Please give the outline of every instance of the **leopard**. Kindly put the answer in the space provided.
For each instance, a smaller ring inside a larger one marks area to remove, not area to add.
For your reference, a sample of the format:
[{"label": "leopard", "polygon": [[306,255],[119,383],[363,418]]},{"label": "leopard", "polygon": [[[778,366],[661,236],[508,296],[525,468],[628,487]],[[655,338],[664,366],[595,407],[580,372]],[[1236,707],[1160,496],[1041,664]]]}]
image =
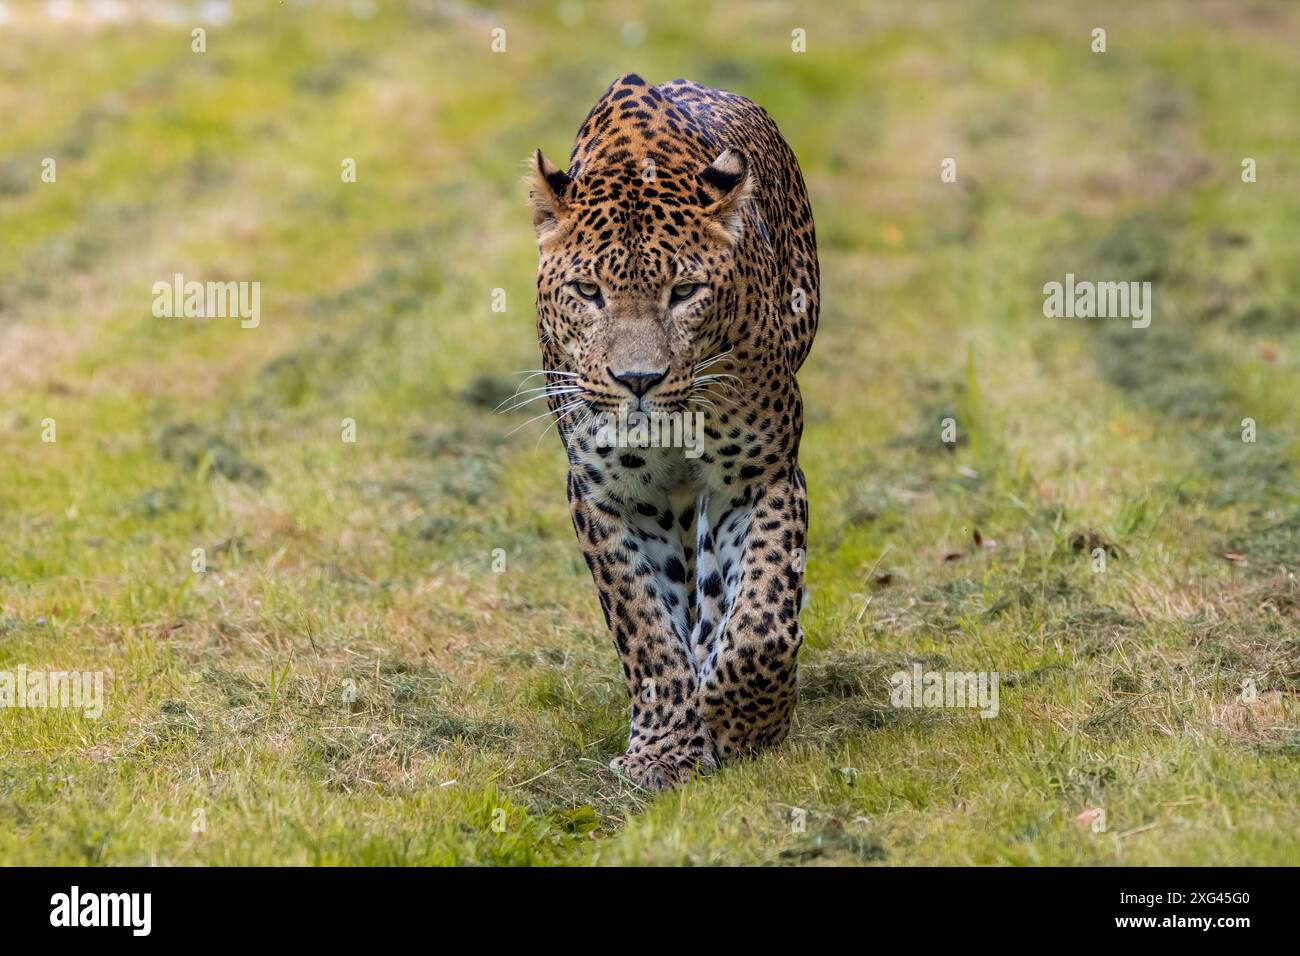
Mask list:
[{"label": "leopard", "polygon": [[[608,764],[620,776],[649,791],[670,789],[783,742],[791,728],[797,697],[797,655],[803,642],[808,513],[806,482],[798,461],[805,411],[796,375],[810,352],[820,313],[819,265],[811,203],[795,154],[766,110],[740,95],[682,79],[655,85],[632,72],[616,78],[582,121],[564,171],[537,148],[528,159],[528,194],[538,249],[536,323],[543,381],[533,389],[544,401],[568,459],[566,490],[570,517],[617,653],[631,706],[626,750]],[[693,453],[634,429],[622,440],[608,440],[616,418],[695,421],[700,439]]]}]

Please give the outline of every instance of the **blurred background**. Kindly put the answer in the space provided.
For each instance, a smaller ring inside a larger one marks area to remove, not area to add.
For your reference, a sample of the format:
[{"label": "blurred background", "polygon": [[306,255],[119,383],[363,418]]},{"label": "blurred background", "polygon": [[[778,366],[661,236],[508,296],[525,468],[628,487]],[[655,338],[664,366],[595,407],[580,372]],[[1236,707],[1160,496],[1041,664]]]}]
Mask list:
[{"label": "blurred background", "polygon": [[[61,713],[0,712],[0,819],[0,850],[22,862],[808,862],[1297,862],[1300,821],[1284,794],[1297,778],[1295,565],[1300,554],[1300,229],[1300,8],[1291,3],[465,3],[437,0],[5,1],[0,22],[0,664],[113,670],[106,715],[96,723]],[[532,310],[535,252],[522,179],[533,148],[562,161],[587,110],[615,76],[631,70],[656,83],[681,76],[743,94],[766,108],[796,151],[812,196],[822,260],[823,326],[803,374],[812,529],[802,721],[785,750],[700,785],[681,814],[628,789],[602,768],[622,746],[624,693],[564,506],[564,455],[543,422],[493,411],[538,363]],[[918,658],[1021,675],[1002,721],[889,712],[882,675]],[[1044,317],[1042,285],[1066,277],[1154,283],[1153,323]],[[152,286],[185,279],[260,283],[260,320],[155,317]],[[1175,815],[1177,839],[1157,828],[1121,842],[1078,833],[1074,815],[1104,801],[1127,830]],[[792,835],[784,806],[812,807],[813,833]],[[1232,689],[1253,680],[1269,711],[1245,711]],[[498,806],[512,815],[508,839],[483,829]],[[224,821],[206,836],[189,825],[196,806]],[[1178,782],[1137,772],[1165,761],[1183,768]]]}]

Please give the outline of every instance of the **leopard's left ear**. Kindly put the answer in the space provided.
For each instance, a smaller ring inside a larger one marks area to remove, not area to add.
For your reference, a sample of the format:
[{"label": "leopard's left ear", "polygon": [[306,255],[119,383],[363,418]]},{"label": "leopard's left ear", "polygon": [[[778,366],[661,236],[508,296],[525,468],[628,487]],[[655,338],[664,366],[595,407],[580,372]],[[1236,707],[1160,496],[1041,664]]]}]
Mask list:
[{"label": "leopard's left ear", "polygon": [[739,150],[728,148],[711,163],[697,174],[701,203],[727,238],[733,242],[738,241],[743,232],[743,215],[745,207],[753,193],[753,180],[746,157]]},{"label": "leopard's left ear", "polygon": [[529,180],[530,198],[533,214],[533,223],[539,238],[544,237],[556,227],[565,208],[565,199],[571,183],[570,177],[542,154],[539,148],[530,158],[530,175]]}]

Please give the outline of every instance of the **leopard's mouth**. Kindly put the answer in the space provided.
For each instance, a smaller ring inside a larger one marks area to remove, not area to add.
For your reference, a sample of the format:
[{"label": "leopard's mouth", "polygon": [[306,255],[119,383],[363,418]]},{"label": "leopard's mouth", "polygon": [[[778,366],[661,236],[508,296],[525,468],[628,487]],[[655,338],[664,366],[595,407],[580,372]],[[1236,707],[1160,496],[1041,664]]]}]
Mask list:
[{"label": "leopard's mouth", "polygon": [[653,417],[665,417],[703,410],[710,400],[700,400],[694,386],[668,385],[657,388],[643,395],[635,396],[625,392],[613,393],[604,385],[602,377],[592,378],[585,376],[578,384],[580,391],[567,397],[573,400],[581,399],[592,415],[624,416],[639,415]]}]

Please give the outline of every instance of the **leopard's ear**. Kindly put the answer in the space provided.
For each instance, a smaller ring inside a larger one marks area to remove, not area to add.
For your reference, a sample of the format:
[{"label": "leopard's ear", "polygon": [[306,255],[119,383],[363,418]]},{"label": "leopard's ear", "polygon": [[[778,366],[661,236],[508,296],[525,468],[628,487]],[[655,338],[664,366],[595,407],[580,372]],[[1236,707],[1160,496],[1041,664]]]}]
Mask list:
[{"label": "leopard's ear", "polygon": [[565,209],[565,199],[572,183],[567,174],[543,155],[539,148],[530,158],[529,187],[534,226],[540,239],[556,227]]},{"label": "leopard's ear", "polygon": [[730,241],[737,242],[743,233],[743,214],[754,188],[747,158],[739,150],[727,148],[712,163],[697,174],[701,204]]}]

